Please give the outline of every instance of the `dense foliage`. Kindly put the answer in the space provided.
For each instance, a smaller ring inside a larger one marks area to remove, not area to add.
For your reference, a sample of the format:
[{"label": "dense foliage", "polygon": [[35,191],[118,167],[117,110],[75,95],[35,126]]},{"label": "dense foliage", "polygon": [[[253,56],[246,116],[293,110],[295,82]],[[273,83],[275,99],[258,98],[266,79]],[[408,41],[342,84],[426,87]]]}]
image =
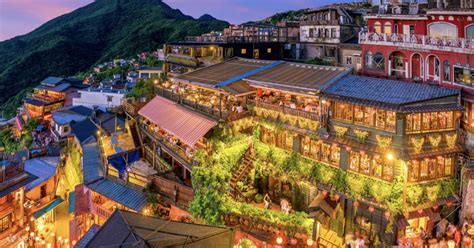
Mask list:
[{"label": "dense foliage", "polygon": [[25,149],[31,148],[33,141],[32,131],[36,128],[38,124],[38,120],[30,120],[24,125],[24,129],[19,137],[15,137],[11,129],[6,129],[0,132],[0,147],[4,149],[5,152],[11,153]]},{"label": "dense foliage", "polygon": [[124,58],[130,58],[141,52],[155,50],[166,42],[181,40],[187,35],[197,35],[214,30],[221,30],[229,24],[226,22],[205,18],[198,20],[184,14],[180,11],[172,8],[159,0],[135,0],[131,1],[117,0],[99,0],[72,12],[53,19],[30,33],[0,43],[0,91],[4,93],[0,97],[0,103],[3,103],[20,92],[21,89],[37,85],[40,81],[48,76],[69,76],[88,70],[93,65],[119,57]]}]

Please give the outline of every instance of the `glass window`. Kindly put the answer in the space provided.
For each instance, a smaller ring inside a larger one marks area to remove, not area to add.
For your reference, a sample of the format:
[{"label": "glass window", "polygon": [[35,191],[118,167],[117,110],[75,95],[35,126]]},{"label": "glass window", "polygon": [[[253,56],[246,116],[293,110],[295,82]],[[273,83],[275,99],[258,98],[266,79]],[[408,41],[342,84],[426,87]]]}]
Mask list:
[{"label": "glass window", "polygon": [[456,83],[466,84],[468,85],[472,85],[473,82],[474,84],[474,68],[467,68],[456,66],[454,66],[454,79]]},{"label": "glass window", "polygon": [[350,169],[357,172],[359,171],[360,157],[360,153],[355,152],[351,152],[350,155]]},{"label": "glass window", "polygon": [[422,179],[423,180],[428,178],[428,161],[426,160],[422,160],[420,163],[420,179]]},{"label": "glass window", "polygon": [[317,160],[320,160],[320,143],[316,142],[318,141],[312,140],[311,143],[311,157]]},{"label": "glass window", "polygon": [[384,33],[388,34],[392,34],[392,26],[390,22],[385,22],[384,27]]},{"label": "glass window", "polygon": [[364,124],[366,125],[373,126],[375,121],[375,114],[376,112],[374,108],[366,107],[363,108],[364,112]]},{"label": "glass window", "polygon": [[445,173],[444,171],[445,176],[450,176],[452,175],[454,160],[452,157],[447,157],[445,160]]},{"label": "glass window", "polygon": [[382,53],[376,53],[373,58],[374,69],[379,70],[385,70],[385,59]]},{"label": "glass window", "polygon": [[370,159],[368,155],[366,154],[361,154],[360,159],[360,168],[359,172],[366,175],[370,175]]},{"label": "glass window", "polygon": [[322,146],[321,161],[328,163],[331,163],[331,145],[323,143]]},{"label": "glass window", "polygon": [[382,110],[377,110],[376,127],[381,128],[385,128],[386,124],[385,126],[386,120],[386,111]]},{"label": "glass window", "polygon": [[446,60],[445,62],[444,60],[443,71],[443,80],[446,81],[451,81],[451,69],[450,62]]},{"label": "glass window", "polygon": [[332,146],[331,153],[331,163],[336,166],[339,166],[340,154],[340,148],[337,146]]},{"label": "glass window", "polygon": [[0,232],[3,232],[9,229],[10,225],[10,218],[11,214],[7,214],[9,215],[4,216],[1,218],[0,219]]},{"label": "glass window", "polygon": [[458,38],[458,31],[456,25],[451,24],[447,23],[433,23],[428,26],[428,30],[429,36],[439,38]]},{"label": "glass window", "polygon": [[382,33],[382,26],[380,22],[375,22],[374,25],[374,32],[377,33]]},{"label": "glass window", "polygon": [[373,67],[373,56],[372,52],[369,51],[365,53],[365,67],[369,69],[372,69]]},{"label": "glass window", "polygon": [[469,25],[471,26],[466,27],[466,39],[469,40],[474,40],[474,25]]},{"label": "glass window", "polygon": [[396,125],[396,113],[391,111],[387,111],[386,113],[387,117],[386,124],[386,129],[393,130],[394,132]]},{"label": "glass window", "polygon": [[359,124],[363,124],[364,122],[364,116],[363,107],[359,106],[354,106],[354,122]]},{"label": "glass window", "polygon": [[419,161],[415,160],[414,161],[408,162],[408,180],[412,182],[415,182],[419,180],[419,168],[420,170],[419,164],[420,166]]},{"label": "glass window", "polygon": [[246,54],[247,52],[248,51],[244,48],[242,49],[241,50],[241,54]]}]

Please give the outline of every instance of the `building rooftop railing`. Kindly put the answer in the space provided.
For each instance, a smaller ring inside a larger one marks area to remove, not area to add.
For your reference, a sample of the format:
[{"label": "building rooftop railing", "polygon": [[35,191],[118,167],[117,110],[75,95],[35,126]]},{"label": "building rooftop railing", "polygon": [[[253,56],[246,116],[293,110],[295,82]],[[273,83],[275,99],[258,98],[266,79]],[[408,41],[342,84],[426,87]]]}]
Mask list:
[{"label": "building rooftop railing", "polygon": [[260,34],[262,35],[246,36],[218,36],[220,35],[212,36],[186,36],[184,42],[189,43],[248,43],[271,42],[297,42],[299,37],[294,37],[278,36],[271,34]]},{"label": "building rooftop railing", "polygon": [[433,37],[422,35],[389,34],[377,33],[373,33],[364,31],[359,33],[359,44],[369,44],[380,45],[393,46],[417,49],[426,49],[446,51],[450,52],[467,53],[474,53],[474,40],[469,40],[461,38],[443,38]]}]

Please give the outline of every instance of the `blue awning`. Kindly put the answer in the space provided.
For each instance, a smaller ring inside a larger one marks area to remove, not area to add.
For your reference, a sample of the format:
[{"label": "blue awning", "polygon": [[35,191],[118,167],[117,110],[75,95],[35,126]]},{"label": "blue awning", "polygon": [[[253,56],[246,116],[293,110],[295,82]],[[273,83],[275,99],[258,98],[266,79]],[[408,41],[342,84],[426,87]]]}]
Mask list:
[{"label": "blue awning", "polygon": [[69,214],[74,213],[75,211],[75,191],[71,191],[73,192],[69,192],[68,201],[68,210]]},{"label": "blue awning", "polygon": [[41,217],[42,216],[55,208],[61,203],[64,201],[61,197],[59,197],[57,198],[41,209],[33,213],[34,218],[37,219]]}]

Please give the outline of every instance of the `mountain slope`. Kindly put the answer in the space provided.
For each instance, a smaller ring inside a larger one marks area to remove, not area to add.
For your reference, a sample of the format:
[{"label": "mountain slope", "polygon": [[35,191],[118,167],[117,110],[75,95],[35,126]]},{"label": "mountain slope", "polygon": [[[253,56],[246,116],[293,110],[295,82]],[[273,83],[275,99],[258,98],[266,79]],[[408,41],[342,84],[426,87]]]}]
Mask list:
[{"label": "mountain slope", "polygon": [[154,50],[169,41],[174,41],[182,39],[187,35],[196,35],[214,30],[222,30],[229,23],[209,18],[195,19],[184,14],[179,10],[171,8],[160,0],[96,0],[95,2],[52,20],[31,32],[0,43],[0,104],[27,87],[35,86],[42,79],[50,75],[61,76],[69,76],[88,69],[95,64],[118,57],[131,57],[140,52]]}]

